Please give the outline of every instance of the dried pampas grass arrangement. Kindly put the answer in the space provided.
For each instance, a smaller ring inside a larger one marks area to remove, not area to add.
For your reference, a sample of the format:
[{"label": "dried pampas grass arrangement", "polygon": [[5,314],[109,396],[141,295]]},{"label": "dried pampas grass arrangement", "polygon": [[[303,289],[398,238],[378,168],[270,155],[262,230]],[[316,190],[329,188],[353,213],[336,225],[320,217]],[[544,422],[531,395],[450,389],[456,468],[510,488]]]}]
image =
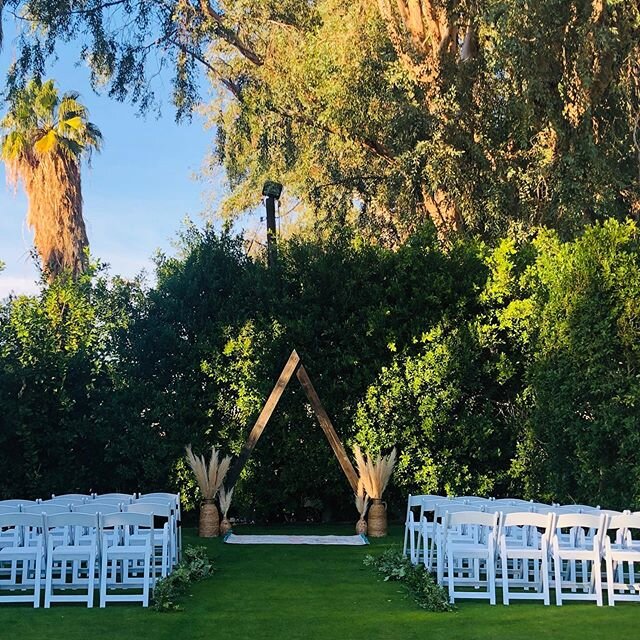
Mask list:
[{"label": "dried pampas grass arrangement", "polygon": [[231,464],[231,456],[226,456],[221,460],[218,451],[213,447],[208,465],[203,455],[196,456],[193,452],[190,444],[186,448],[186,455],[187,461],[193,472],[203,497],[200,514],[199,535],[203,537],[216,537],[219,533],[219,517],[217,508],[214,502],[215,497],[222,484]]},{"label": "dried pampas grass arrangement", "polygon": [[388,456],[379,455],[375,458],[364,456],[359,446],[354,446],[354,454],[360,479],[363,484],[367,495],[373,500],[380,500],[386,488],[392,474],[396,461],[397,454],[395,447]]},{"label": "dried pampas grass arrangement", "polygon": [[234,489],[227,490],[223,485],[219,491],[219,497],[220,507],[222,515],[222,519],[220,523],[220,535],[226,535],[231,530],[232,526],[227,517],[233,495]]},{"label": "dried pampas grass arrangement", "polygon": [[363,481],[359,479],[357,491],[355,495],[355,505],[360,517],[356,525],[356,533],[361,534],[367,534],[367,523],[365,519],[365,515],[369,504],[369,498],[365,490]]},{"label": "dried pampas grass arrangement", "polygon": [[[375,458],[364,455],[357,444],[354,448],[354,455],[360,480],[359,481],[367,495],[373,502],[369,510],[368,523],[368,534],[373,537],[381,537],[387,535],[387,520],[386,507],[382,502],[382,496],[390,480],[396,461],[397,455],[395,447],[387,457],[380,454]],[[360,492],[360,485],[358,491]]]}]

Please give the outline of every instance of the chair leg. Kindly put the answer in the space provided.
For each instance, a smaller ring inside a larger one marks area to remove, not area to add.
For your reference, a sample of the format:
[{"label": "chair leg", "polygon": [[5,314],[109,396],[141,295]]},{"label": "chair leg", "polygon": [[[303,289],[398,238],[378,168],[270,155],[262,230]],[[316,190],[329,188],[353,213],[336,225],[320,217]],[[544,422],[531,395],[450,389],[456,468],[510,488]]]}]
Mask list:
[{"label": "chair leg", "polygon": [[495,573],[496,569],[495,564],[495,559],[493,553],[490,552],[487,561],[487,575],[489,596],[490,604],[495,606],[496,602],[496,594]]},{"label": "chair leg", "polygon": [[91,553],[89,558],[88,571],[88,582],[87,607],[92,609],[94,600],[95,573],[96,557],[94,548]]},{"label": "chair leg", "polygon": [[592,563],[592,571],[595,575],[595,584],[596,600],[597,606],[602,607],[603,605],[602,585],[601,564],[601,560],[599,550],[594,555],[594,559]]},{"label": "chair leg", "polygon": [[608,606],[615,606],[614,574],[612,558],[608,553],[605,559],[606,566],[607,584]]},{"label": "chair leg", "polygon": [[508,575],[508,559],[505,552],[501,556],[502,581],[503,593],[503,605],[509,605],[509,598]]},{"label": "chair leg", "polygon": [[103,550],[100,575],[100,608],[104,608],[106,605],[106,595],[107,573],[108,562],[107,559],[107,551],[106,546]]},{"label": "chair leg", "polygon": [[145,555],[144,568],[143,593],[143,607],[148,607],[149,601],[150,575],[152,570],[151,565],[151,551],[148,549]]},{"label": "chair leg", "polygon": [[52,549],[49,549],[49,553],[47,555],[46,565],[45,580],[45,595],[44,608],[50,608],[53,588],[52,584],[53,580],[52,578],[53,570],[53,553]]},{"label": "chair leg", "polygon": [[448,567],[447,571],[448,581],[449,599],[451,604],[455,603],[454,578],[454,571],[453,554],[449,553],[447,556],[448,563]]},{"label": "chair leg", "polygon": [[554,554],[554,571],[556,594],[556,606],[562,606],[562,565],[560,557],[556,554]]},{"label": "chair leg", "polygon": [[444,553],[441,545],[439,545],[436,552],[437,581],[441,586],[444,582],[444,560],[445,562]]},{"label": "chair leg", "polygon": [[34,587],[34,608],[40,608],[41,586],[41,569],[42,555],[38,550],[36,557],[35,564]]},{"label": "chair leg", "polygon": [[[549,581],[548,562],[548,558],[547,554],[543,552],[541,563],[541,567],[542,577],[541,575],[543,594],[543,599],[544,605],[549,606],[550,604],[550,588]],[[536,565],[537,567],[537,560]]]}]

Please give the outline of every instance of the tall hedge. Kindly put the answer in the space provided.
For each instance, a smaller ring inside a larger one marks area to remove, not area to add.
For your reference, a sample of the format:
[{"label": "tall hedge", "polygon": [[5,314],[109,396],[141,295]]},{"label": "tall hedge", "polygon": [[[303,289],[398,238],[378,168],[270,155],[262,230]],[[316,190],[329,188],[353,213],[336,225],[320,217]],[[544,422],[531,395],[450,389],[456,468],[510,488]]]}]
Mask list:
[{"label": "tall hedge", "polygon": [[[346,446],[357,441],[373,451],[399,446],[400,458],[389,499],[398,508],[406,491],[526,495],[533,498],[598,503],[614,507],[639,505],[640,297],[640,255],[636,225],[611,222],[589,228],[582,237],[567,243],[543,229],[526,240],[505,239],[493,249],[468,240],[443,250],[431,230],[422,231],[393,252],[344,232],[321,241],[295,239],[282,243],[275,270],[247,256],[241,238],[209,229],[185,228],[177,257],[159,257],[154,287],[91,272],[76,283],[61,278],[34,297],[23,296],[3,302],[0,315],[0,495],[31,497],[76,490],[146,490],[172,487],[183,490],[189,507],[197,496],[181,461],[185,443],[203,451],[211,444],[237,455],[291,349],[297,349]],[[350,490],[295,380],[284,396],[241,479],[234,506],[247,517],[266,520],[352,517]]]}]

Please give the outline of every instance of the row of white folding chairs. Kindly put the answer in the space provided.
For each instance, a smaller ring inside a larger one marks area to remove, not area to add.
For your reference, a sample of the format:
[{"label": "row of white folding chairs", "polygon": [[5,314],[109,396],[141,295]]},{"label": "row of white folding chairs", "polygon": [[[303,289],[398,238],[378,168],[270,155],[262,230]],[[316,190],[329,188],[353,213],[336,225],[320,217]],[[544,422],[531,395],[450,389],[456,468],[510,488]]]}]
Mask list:
[{"label": "row of white folding chairs", "polygon": [[[163,526],[154,528],[153,544],[154,554],[154,577],[166,577],[179,560],[179,547],[180,543],[179,530],[177,523],[177,515],[173,506],[170,502],[153,502],[145,500],[140,500],[130,504],[95,501],[73,505],[42,503],[17,507],[0,507],[0,513],[10,513],[12,509],[19,509],[24,513],[54,515],[59,515],[64,513],[97,514],[109,515],[120,512],[125,512],[150,514],[165,521]],[[0,533],[0,548],[8,535]]]},{"label": "row of white folding chairs", "polygon": [[[158,517],[168,518],[170,524],[169,567],[175,566],[181,558],[182,540],[180,505],[180,498],[179,494],[159,492],[147,494],[130,494],[115,493],[89,496],[82,494],[66,494],[62,496],[54,496],[50,499],[33,501],[14,499],[0,501],[0,513],[9,513],[16,509],[26,513],[57,513],[62,510],[86,513],[110,513],[129,510],[131,505],[149,504],[147,508],[137,506],[134,510],[144,513],[153,513]],[[166,570],[162,575],[166,575]]]},{"label": "row of white folding chairs", "polygon": [[44,603],[47,608],[54,602],[85,602],[89,608],[93,606],[95,583],[99,580],[101,608],[111,601],[140,602],[147,607],[154,577],[154,526],[152,514],[134,512],[103,514],[74,513],[69,511],[55,514],[18,513],[0,514],[0,528],[3,532],[3,543],[0,549],[0,602],[32,602],[34,607],[39,607],[44,578]]},{"label": "row of white folding chairs", "polygon": [[[602,607],[603,601],[602,591],[606,588],[610,607],[620,600],[640,601],[640,583],[636,582],[634,563],[640,563],[640,512],[610,515],[606,513],[540,513],[522,511],[515,507],[508,511],[469,510],[471,505],[451,505],[442,515],[443,521],[436,531],[438,581],[447,586],[452,603],[457,598],[487,598],[494,605],[496,584],[500,576],[503,592],[503,603],[508,604],[511,599],[542,599],[548,606],[550,599],[550,583],[553,578],[556,604],[561,606],[565,600],[592,600]],[[602,578],[602,563],[604,559],[606,582]]]},{"label": "row of white folding chairs", "polygon": [[557,513],[565,512],[572,513],[604,512],[610,515],[614,515],[621,512],[613,511],[602,511],[599,506],[593,507],[586,505],[565,505],[538,503],[517,498],[484,498],[475,496],[445,497],[437,495],[408,495],[403,550],[404,555],[409,555],[414,565],[424,556],[430,555],[427,564],[432,569],[433,556],[433,525],[426,528],[428,539],[423,539],[422,534],[425,529],[422,524],[423,518],[429,514],[434,515],[436,505],[441,503],[450,504],[466,504],[480,506],[484,505],[487,510],[495,511],[502,507],[510,508],[519,506],[524,509],[544,513],[552,512]]},{"label": "row of white folding chairs", "polygon": [[176,509],[180,510],[180,494],[176,494],[165,492],[156,492],[144,494],[140,493],[135,493],[131,494],[114,492],[114,493],[99,494],[95,493],[88,494],[74,493],[63,494],[61,495],[52,494],[50,498],[43,499],[39,498],[35,500],[25,499],[6,499],[0,500],[0,506],[31,505],[45,503],[75,504],[90,503],[94,501],[113,501],[120,503],[129,504],[141,500],[157,499],[168,500],[176,503]]},{"label": "row of white folding chairs", "polygon": [[[425,564],[430,571],[434,568],[438,554],[437,536],[442,524],[445,512],[479,510],[491,513],[532,512],[545,515],[551,513],[558,515],[563,513],[568,514],[591,513],[611,515],[621,515],[619,511],[602,510],[598,507],[590,507],[586,505],[550,505],[515,499],[485,500],[480,502],[477,498],[451,500],[434,497],[430,500],[423,500],[421,509],[422,519],[418,529],[417,545],[412,556],[412,562],[417,563],[419,559],[422,545],[422,556]],[[433,520],[429,521],[427,517],[428,512],[433,514]],[[588,533],[589,540],[593,539],[594,531]]]}]

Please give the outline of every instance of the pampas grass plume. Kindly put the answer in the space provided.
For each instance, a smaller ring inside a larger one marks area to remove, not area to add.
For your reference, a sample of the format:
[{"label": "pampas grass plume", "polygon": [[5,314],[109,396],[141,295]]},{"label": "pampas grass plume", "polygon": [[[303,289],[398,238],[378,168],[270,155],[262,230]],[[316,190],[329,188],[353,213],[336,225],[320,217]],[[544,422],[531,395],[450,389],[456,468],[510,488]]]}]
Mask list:
[{"label": "pampas grass plume", "polygon": [[203,455],[198,456],[193,453],[191,443],[186,448],[186,455],[187,461],[193,472],[204,500],[213,500],[221,486],[228,471],[231,463],[231,457],[227,456],[221,460],[218,452],[213,446],[210,459],[208,465]]}]

